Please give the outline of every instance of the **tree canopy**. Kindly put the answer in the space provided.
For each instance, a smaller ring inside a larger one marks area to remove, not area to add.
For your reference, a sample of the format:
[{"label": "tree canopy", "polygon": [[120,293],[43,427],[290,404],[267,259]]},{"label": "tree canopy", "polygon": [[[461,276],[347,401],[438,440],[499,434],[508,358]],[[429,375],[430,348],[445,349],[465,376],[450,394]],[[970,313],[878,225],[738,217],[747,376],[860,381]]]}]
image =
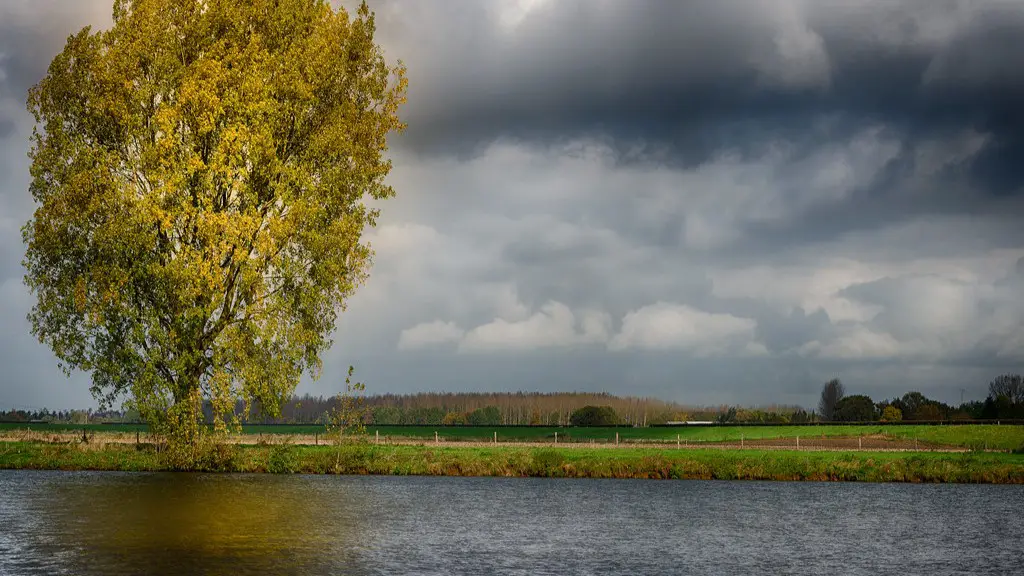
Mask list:
[{"label": "tree canopy", "polygon": [[1011,404],[1019,404],[1024,403],[1024,381],[1020,374],[1002,374],[989,383],[989,396],[995,399],[1001,396],[1006,397]]},{"label": "tree canopy", "polygon": [[861,422],[874,421],[877,415],[875,406],[871,398],[865,395],[851,395],[843,396],[835,405],[833,419],[837,421],[852,422]]},{"label": "tree canopy", "polygon": [[1024,418],[1024,382],[1020,374],[1003,374],[991,381],[989,387],[989,394],[982,408],[983,415],[988,418]]},{"label": "tree canopy", "polygon": [[619,417],[613,408],[609,406],[584,406],[574,411],[570,417],[570,424],[573,426],[610,426],[619,424]]},{"label": "tree canopy", "polygon": [[403,126],[397,114],[407,88],[403,65],[388,65],[374,39],[374,17],[364,3],[353,16],[320,0],[115,0],[111,29],[74,33],[29,96],[28,106],[37,123],[31,154],[31,191],[38,208],[24,228],[26,282],[37,299],[30,315],[33,334],[52,348],[63,369],[91,372],[93,394],[105,405],[125,396],[151,424],[196,438],[200,402],[210,399],[223,429],[238,399],[255,400],[268,412],[290,397],[303,372],[317,376],[338,312],[367,274],[372,252],[360,235],[379,215],[365,201],[391,197],[386,137]]}]

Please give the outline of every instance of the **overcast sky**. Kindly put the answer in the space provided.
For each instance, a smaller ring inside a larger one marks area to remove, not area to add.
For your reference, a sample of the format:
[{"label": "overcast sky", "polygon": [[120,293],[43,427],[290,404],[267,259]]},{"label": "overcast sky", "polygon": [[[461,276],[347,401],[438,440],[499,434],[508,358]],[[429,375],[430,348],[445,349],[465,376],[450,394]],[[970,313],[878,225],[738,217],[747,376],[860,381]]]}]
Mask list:
[{"label": "overcast sky", "polygon": [[[989,379],[1024,365],[1024,1],[656,0],[377,0],[378,36],[390,59],[402,58],[409,68],[408,131],[392,143],[394,199],[383,203],[379,227],[367,233],[377,254],[370,281],[349,301],[319,382],[304,382],[299,392],[334,394],[351,362],[372,393],[435,390],[587,390],[656,396],[686,403],[795,403],[813,407],[823,380],[838,374],[850,392],[889,398],[913,389],[948,402],[984,397]],[[63,378],[50,351],[32,338],[25,317],[32,300],[22,282],[20,226],[32,216],[26,153],[32,125],[23,102],[69,34],[88,24],[109,25],[110,0],[0,0],[0,408],[92,406],[86,374]]]}]

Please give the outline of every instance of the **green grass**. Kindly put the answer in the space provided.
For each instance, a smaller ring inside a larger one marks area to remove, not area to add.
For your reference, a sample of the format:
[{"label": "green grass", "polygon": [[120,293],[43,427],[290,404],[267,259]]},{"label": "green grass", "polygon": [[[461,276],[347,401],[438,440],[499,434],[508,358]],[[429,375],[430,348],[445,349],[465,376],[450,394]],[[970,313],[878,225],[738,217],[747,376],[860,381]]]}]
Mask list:
[{"label": "green grass", "polygon": [[[915,438],[922,441],[951,446],[958,446],[976,449],[995,449],[1024,451],[1024,426],[1014,425],[975,425],[953,426],[912,426],[890,427],[887,433],[896,438]],[[968,430],[958,430],[965,427]]]},{"label": "green grass", "polygon": [[[200,470],[230,472],[314,473],[412,475],[693,479],[805,480],[826,481],[1024,483],[1024,454],[832,452],[735,450],[721,451],[636,448],[630,449],[570,448],[499,448],[407,446],[381,446],[358,444],[339,446],[220,446],[198,466]],[[0,446],[0,468],[23,469],[157,471],[169,469],[161,455],[151,449],[112,444],[99,448],[75,444],[7,443]]]},{"label": "green grass", "polygon": [[148,426],[144,424],[70,424],[29,423],[5,422],[0,424],[0,431],[17,430],[51,431],[56,432],[76,431],[79,432],[83,430],[96,431],[121,432],[131,432],[140,431],[144,432],[148,430]]},{"label": "green grass", "polygon": [[[880,424],[851,426],[768,426],[662,427],[638,428],[508,427],[418,426],[369,426],[367,431],[371,437],[378,431],[382,437],[433,439],[436,431],[443,440],[491,440],[495,431],[500,441],[552,441],[556,432],[560,441],[599,442],[613,442],[617,432],[621,441],[674,441],[678,435],[682,441],[697,442],[715,442],[779,438],[848,437],[876,435],[919,440],[942,445],[980,449],[1018,450],[1024,448],[1024,425],[888,425]],[[0,431],[25,428],[43,431],[98,431],[123,432],[146,431],[145,425],[104,425],[12,424],[0,424]],[[248,425],[242,430],[249,434],[298,434],[311,435],[324,432],[324,427],[316,425],[274,426]]]}]

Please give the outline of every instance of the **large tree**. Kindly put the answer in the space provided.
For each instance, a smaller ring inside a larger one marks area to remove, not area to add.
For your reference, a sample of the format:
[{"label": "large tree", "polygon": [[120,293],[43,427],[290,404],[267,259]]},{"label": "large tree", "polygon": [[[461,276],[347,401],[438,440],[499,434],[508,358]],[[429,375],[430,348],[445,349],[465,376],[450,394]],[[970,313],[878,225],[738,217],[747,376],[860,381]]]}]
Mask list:
[{"label": "large tree", "polygon": [[256,401],[269,416],[289,397],[304,371],[317,376],[337,315],[354,289],[366,276],[372,252],[360,236],[379,214],[365,202],[395,194],[383,180],[390,170],[385,136],[403,127],[397,114],[407,89],[402,65],[388,65],[374,39],[374,18],[364,3],[353,16],[323,0],[115,0],[111,29],[93,32],[88,27],[73,35],[28,97],[38,127],[33,136],[31,190],[38,207],[22,231],[27,245],[26,282],[37,298],[30,315],[33,333],[52,348],[64,370],[91,371],[93,393],[104,405],[125,397],[147,420],[186,443],[199,437],[200,402],[209,398],[220,426],[231,422],[235,400]]},{"label": "large tree", "polygon": [[995,378],[989,385],[989,396],[994,399],[1004,396],[1008,399],[1011,404],[1019,404],[1024,403],[1024,382],[1020,374],[1003,374]]},{"label": "large tree", "polygon": [[877,414],[876,407],[871,398],[865,395],[852,395],[848,396],[843,396],[840,400],[836,402],[833,415],[833,419],[838,421],[853,422],[858,422],[875,421]]},{"label": "large tree", "polygon": [[918,391],[912,391],[904,394],[899,400],[892,403],[900,408],[905,419],[910,420],[914,420],[923,419],[918,416],[918,411],[931,402],[933,402]]},{"label": "large tree", "polygon": [[821,419],[825,421],[831,421],[835,419],[835,412],[837,404],[843,397],[845,393],[845,389],[841,381],[837,378],[829,381],[823,386],[818,407],[818,412]]}]

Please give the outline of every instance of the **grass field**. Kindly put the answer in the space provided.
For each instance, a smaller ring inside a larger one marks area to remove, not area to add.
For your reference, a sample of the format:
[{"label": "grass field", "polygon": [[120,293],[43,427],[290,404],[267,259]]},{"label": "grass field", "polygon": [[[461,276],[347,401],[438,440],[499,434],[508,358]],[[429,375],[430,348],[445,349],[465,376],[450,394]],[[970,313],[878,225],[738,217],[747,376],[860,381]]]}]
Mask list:
[{"label": "grass field", "polygon": [[[741,439],[752,440],[783,438],[801,438],[881,436],[897,439],[914,439],[931,444],[976,449],[1017,450],[1024,448],[1024,426],[1016,425],[878,425],[835,426],[745,426],[617,428],[533,427],[401,426],[371,426],[366,429],[370,437],[379,431],[380,437],[433,440],[435,431],[443,441],[489,441],[497,431],[499,441],[552,441],[556,432],[561,442],[614,442],[616,433],[622,442],[641,441],[675,442],[677,436],[685,442],[735,442]],[[92,431],[125,432],[146,431],[145,425],[105,425],[9,424],[0,424],[0,430],[31,429],[41,431]],[[316,425],[276,426],[248,425],[242,430],[248,434],[323,434],[325,428]]]},{"label": "grass field", "polygon": [[[618,450],[578,448],[502,448],[407,446],[380,446],[357,444],[338,446],[228,446],[198,466],[200,470],[222,472],[476,476],[766,480],[902,482],[1024,483],[1024,454],[821,452],[739,450],[734,451],[627,448]],[[0,468],[25,469],[149,471],[169,470],[159,454],[149,448],[120,445],[88,445],[11,442],[0,446]]]}]

